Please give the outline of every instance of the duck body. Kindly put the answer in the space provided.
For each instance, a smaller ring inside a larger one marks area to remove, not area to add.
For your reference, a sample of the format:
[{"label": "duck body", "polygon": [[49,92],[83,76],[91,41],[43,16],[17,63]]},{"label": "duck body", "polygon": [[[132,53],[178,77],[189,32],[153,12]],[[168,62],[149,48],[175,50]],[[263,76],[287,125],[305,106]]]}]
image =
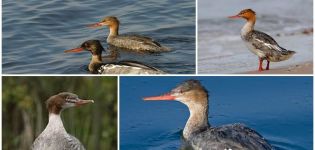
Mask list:
[{"label": "duck body", "polygon": [[78,48],[72,49],[70,50],[66,50],[65,53],[72,52],[79,52],[85,50],[89,51],[91,53],[92,57],[90,62],[88,66],[89,71],[94,74],[166,74],[163,71],[137,61],[126,61],[128,60],[116,62],[104,63],[102,61],[102,51],[104,51],[104,49],[101,44],[99,40],[88,40],[81,44],[82,45]]},{"label": "duck body", "polygon": [[115,36],[108,36],[107,41],[107,43],[117,47],[132,50],[142,52],[156,53],[161,52],[169,51],[169,48],[163,46],[157,42],[152,39],[148,37],[137,35],[119,35]]},{"label": "duck body", "polygon": [[214,127],[209,127],[207,130],[195,133],[194,132],[195,136],[193,136],[189,139],[187,139],[187,140],[194,149],[211,150],[230,150],[228,149],[237,150],[271,150],[273,149],[271,145],[265,141],[265,139],[258,133],[242,124],[236,123],[237,124],[222,125],[224,126]]},{"label": "duck body", "polygon": [[241,35],[242,40],[244,41],[248,49],[255,54],[261,59],[267,60],[273,62],[277,62],[286,60],[292,57],[295,52],[290,50],[288,50],[278,45],[278,43],[270,36],[265,33],[259,31],[253,30],[247,33],[248,34]]},{"label": "duck body", "polygon": [[[166,73],[158,69],[144,64],[136,61],[120,61],[118,62],[102,64],[98,64],[101,66],[97,67],[96,65],[97,69],[97,73],[100,74],[164,74]],[[94,68],[93,70],[95,70]]]},{"label": "duck body", "polygon": [[258,56],[259,60],[259,66],[258,71],[263,71],[262,64],[264,60],[267,60],[267,63],[266,70],[269,70],[269,63],[272,62],[277,62],[286,60],[292,57],[296,52],[291,50],[288,50],[280,46],[279,45],[272,37],[265,33],[253,29],[256,21],[256,15],[254,11],[250,9],[246,9],[244,10],[243,10],[238,14],[234,16],[230,16],[229,18],[242,18],[247,20],[247,21],[241,30],[241,37],[244,42],[249,50]]},{"label": "duck body", "polygon": [[78,139],[71,135],[67,133],[64,127],[61,119],[60,116],[54,115],[55,116],[50,115],[50,119],[48,124],[44,130],[36,139],[33,144],[32,149],[33,150],[85,150],[84,146],[81,143]]},{"label": "duck body", "polygon": [[242,124],[237,123],[235,124],[230,124],[217,127],[213,127],[209,125],[208,120],[208,94],[207,90],[203,87],[199,81],[195,80],[187,80],[169,92],[160,96],[145,97],[144,100],[175,100],[180,102],[184,104],[188,107],[190,114],[183,131],[183,138],[185,141],[185,148],[188,143],[187,148],[191,148],[195,150],[273,150],[273,147],[257,132],[249,128]]},{"label": "duck body", "polygon": [[120,35],[119,32],[119,26],[120,22],[119,21],[116,17],[112,16],[107,16],[109,17],[106,17],[100,22],[93,24],[89,25],[89,27],[96,27],[107,26],[109,29],[109,34],[107,37],[107,43],[117,47],[132,50],[138,52],[147,52],[152,53],[165,52],[170,50],[170,49],[164,46],[163,46],[154,40],[148,37],[137,35]]}]

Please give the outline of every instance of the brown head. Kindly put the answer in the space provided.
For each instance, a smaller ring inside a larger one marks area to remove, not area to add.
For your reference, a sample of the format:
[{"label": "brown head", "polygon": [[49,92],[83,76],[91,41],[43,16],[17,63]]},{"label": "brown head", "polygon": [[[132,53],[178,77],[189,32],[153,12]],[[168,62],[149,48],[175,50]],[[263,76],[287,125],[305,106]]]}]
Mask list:
[{"label": "brown head", "polygon": [[175,100],[179,101],[183,103],[189,107],[189,105],[197,104],[206,105],[208,104],[208,93],[207,91],[201,84],[198,80],[187,80],[180,84],[175,88],[168,93],[160,96],[148,97],[144,98],[144,100]]},{"label": "brown head", "polygon": [[236,15],[235,16],[231,16],[228,18],[243,18],[247,20],[255,19],[256,13],[251,9],[245,9],[243,10]]},{"label": "brown head", "polygon": [[99,55],[99,56],[103,53],[101,52],[106,50],[102,47],[102,46],[99,40],[90,40],[83,42],[80,47],[68,50],[63,51],[66,53],[74,52],[74,53],[76,52],[80,52],[84,50],[91,52],[92,55]]},{"label": "brown head", "polygon": [[72,107],[75,107],[90,103],[94,103],[94,101],[92,100],[83,100],[79,98],[78,97],[77,95],[72,93],[67,92],[63,92],[56,95],[52,96],[46,101],[46,105],[49,112],[49,113],[60,114],[60,112],[64,109]]},{"label": "brown head", "polygon": [[87,26],[90,27],[94,28],[96,27],[107,26],[112,27],[117,26],[118,28],[119,24],[119,20],[115,17],[113,16],[109,16],[107,17],[106,17],[101,21],[97,23],[89,25]]}]

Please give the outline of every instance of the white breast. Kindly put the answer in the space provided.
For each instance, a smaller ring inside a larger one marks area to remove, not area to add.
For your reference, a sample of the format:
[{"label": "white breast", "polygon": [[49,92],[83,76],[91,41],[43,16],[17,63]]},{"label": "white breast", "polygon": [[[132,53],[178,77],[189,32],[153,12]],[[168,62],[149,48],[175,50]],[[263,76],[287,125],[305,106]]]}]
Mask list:
[{"label": "white breast", "polygon": [[252,44],[253,43],[243,40],[245,43],[245,44],[250,51],[256,55],[261,58],[264,58],[265,56],[265,54],[260,50],[255,48]]}]

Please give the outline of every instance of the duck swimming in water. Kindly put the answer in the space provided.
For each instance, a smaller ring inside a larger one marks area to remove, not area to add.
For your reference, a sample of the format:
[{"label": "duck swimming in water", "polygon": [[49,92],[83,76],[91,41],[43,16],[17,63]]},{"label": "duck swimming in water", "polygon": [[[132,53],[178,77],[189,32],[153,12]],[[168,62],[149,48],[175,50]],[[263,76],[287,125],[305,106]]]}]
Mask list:
[{"label": "duck swimming in water", "polygon": [[137,35],[119,35],[119,26],[120,22],[117,18],[112,16],[107,16],[109,17],[106,17],[100,22],[93,24],[89,25],[89,27],[91,27],[96,28],[94,27],[108,26],[109,30],[109,34],[107,38],[107,43],[117,47],[141,52],[151,52],[149,53],[163,52],[170,51],[170,49],[164,46],[163,46],[154,40],[148,37]]},{"label": "duck swimming in water", "polygon": [[32,150],[85,150],[84,146],[81,143],[78,139],[71,135],[67,133],[63,125],[63,123],[60,115],[63,110],[71,107],[75,107],[83,105],[90,103],[94,103],[94,101],[92,100],[83,100],[78,98],[78,96],[72,93],[67,92],[63,92],[56,95],[50,97],[46,102],[47,107],[49,114],[49,121],[46,127],[42,133],[36,138],[32,146]]},{"label": "duck swimming in water", "polygon": [[192,148],[198,150],[273,150],[272,146],[258,133],[242,124],[237,123],[225,125],[217,127],[210,126],[208,122],[208,94],[207,90],[203,87],[199,81],[195,80],[187,80],[172,90],[168,93],[160,96],[146,97],[143,99],[148,101],[157,100],[175,100],[180,102],[184,104],[189,108],[190,116],[184,128],[183,133],[183,137]]},{"label": "duck swimming in water", "polygon": [[91,73],[98,74],[164,74],[166,73],[158,69],[144,64],[136,61],[122,61],[110,63],[103,63],[102,60],[102,51],[105,51],[101,44],[99,40],[88,40],[81,44],[82,45],[78,48],[63,51],[66,53],[73,52],[80,52],[84,50],[88,51],[92,54],[92,58],[89,64],[88,69]]},{"label": "duck swimming in water", "polygon": [[246,24],[243,27],[241,31],[241,37],[250,51],[257,55],[259,58],[259,66],[258,71],[262,71],[264,70],[262,66],[263,60],[267,60],[267,63],[266,70],[269,70],[269,65],[270,61],[273,62],[277,62],[286,60],[292,57],[296,52],[294,51],[288,50],[278,45],[278,43],[270,36],[265,33],[255,30],[254,31],[254,27],[256,19],[256,15],[254,11],[250,9],[246,9],[241,11],[241,12],[234,16],[230,16],[229,18],[242,18],[247,20]]}]

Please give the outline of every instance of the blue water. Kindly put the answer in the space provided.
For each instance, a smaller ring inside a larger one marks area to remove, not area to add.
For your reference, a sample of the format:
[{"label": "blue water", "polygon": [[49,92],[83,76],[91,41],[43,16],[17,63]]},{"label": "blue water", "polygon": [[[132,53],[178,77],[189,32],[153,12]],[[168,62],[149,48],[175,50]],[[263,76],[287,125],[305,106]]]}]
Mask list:
[{"label": "blue water", "polygon": [[3,51],[2,60],[3,73],[8,74],[16,73],[19,74],[41,73],[58,74],[69,73],[76,74],[80,73],[84,74],[88,73],[87,66],[90,60],[90,53],[64,54],[62,51],[79,46],[83,42],[90,39],[98,39],[102,41],[103,47],[107,47],[106,38],[108,32],[107,28],[91,29],[86,27],[86,25],[100,21],[104,16],[114,16],[118,17],[121,23],[120,30],[120,34],[139,34],[153,38],[165,46],[170,47],[173,51],[167,53],[155,54],[138,54],[127,52],[121,52],[119,60],[125,59],[132,60],[136,60],[158,68],[169,73],[180,73],[191,74],[195,73],[195,1],[189,0],[161,0],[157,1],[153,0],[140,1],[136,0],[114,0],[108,1],[91,0],[65,1],[61,0],[41,1],[15,1],[3,0]]},{"label": "blue water", "polygon": [[210,125],[215,126],[238,122],[243,123],[257,131],[262,135],[278,150],[311,150],[313,138],[313,111],[312,113],[313,88],[312,77],[120,77],[120,149],[177,149],[181,147],[181,134],[189,115],[188,108],[179,102],[173,101],[154,101],[146,102],[142,100],[143,97],[159,95],[169,91],[182,81],[193,78],[200,80],[210,93],[209,117]]}]

